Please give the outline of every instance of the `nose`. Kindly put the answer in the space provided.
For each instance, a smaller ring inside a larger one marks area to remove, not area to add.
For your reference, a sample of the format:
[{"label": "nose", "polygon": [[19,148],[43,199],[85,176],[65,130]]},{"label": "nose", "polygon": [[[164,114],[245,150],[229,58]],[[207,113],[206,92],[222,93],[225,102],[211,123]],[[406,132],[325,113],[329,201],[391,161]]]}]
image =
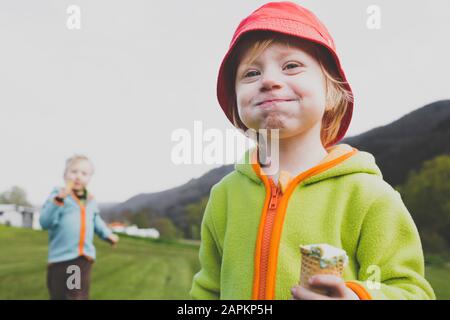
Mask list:
[{"label": "nose", "polygon": [[269,71],[269,70],[265,72],[264,73],[261,80],[261,91],[269,91],[274,89],[278,89],[282,87],[282,83],[279,78],[280,76],[274,71]]}]

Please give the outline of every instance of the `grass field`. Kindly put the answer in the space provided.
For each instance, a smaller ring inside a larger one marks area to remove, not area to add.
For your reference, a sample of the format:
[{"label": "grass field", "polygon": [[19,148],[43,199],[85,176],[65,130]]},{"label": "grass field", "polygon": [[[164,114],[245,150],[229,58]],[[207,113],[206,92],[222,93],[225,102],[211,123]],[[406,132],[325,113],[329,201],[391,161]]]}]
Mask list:
[{"label": "grass field", "polygon": [[[192,277],[199,268],[198,257],[198,245],[192,244],[155,242],[150,240],[122,237],[118,247],[114,249],[96,237],[97,258],[93,268],[91,286],[91,299],[189,299],[188,293],[191,285]],[[46,280],[47,232],[37,231],[0,226],[0,299],[48,299]],[[434,289],[438,299],[450,299],[450,265],[441,259],[439,263],[427,265],[426,276],[432,285]]]},{"label": "grass field", "polygon": [[450,300],[450,266],[448,263],[447,265],[433,266],[426,266],[426,278],[431,284],[435,292],[437,299],[442,300]]},{"label": "grass field", "polygon": [[[190,289],[192,278],[199,268],[198,257],[198,246],[186,244],[169,243],[159,243],[151,240],[122,237],[118,247],[113,249],[110,245],[96,238],[95,242],[97,249],[97,260],[93,266],[90,299],[189,299],[188,293]],[[47,247],[47,233],[43,231],[37,231],[0,226],[0,299],[48,299],[46,283]]]}]

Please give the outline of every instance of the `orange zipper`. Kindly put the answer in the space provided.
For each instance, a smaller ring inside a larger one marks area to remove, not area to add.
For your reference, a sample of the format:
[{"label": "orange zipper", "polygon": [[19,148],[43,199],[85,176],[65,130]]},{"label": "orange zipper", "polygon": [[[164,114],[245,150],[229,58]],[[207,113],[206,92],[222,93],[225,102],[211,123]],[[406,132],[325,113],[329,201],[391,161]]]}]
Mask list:
[{"label": "orange zipper", "polygon": [[282,195],[281,193],[281,189],[275,185],[272,179],[269,179],[271,189],[270,195],[270,199],[266,216],[261,247],[260,268],[261,269],[260,278],[259,294],[258,299],[264,299],[266,295],[265,291],[266,289],[267,272],[268,268],[270,247],[271,237],[273,226],[277,212],[279,201]]},{"label": "orange zipper", "polygon": [[81,210],[81,228],[80,232],[79,249],[79,255],[82,256],[84,255],[83,249],[84,247],[85,236],[86,230],[86,213],[85,208],[84,206],[80,206]]},{"label": "orange zipper", "polygon": [[80,220],[81,218],[80,225],[80,234],[78,250],[79,252],[79,256],[83,256],[84,254],[84,250],[83,252],[85,238],[86,230],[86,209],[85,207],[78,198],[72,191],[71,194],[79,206],[80,208]]}]

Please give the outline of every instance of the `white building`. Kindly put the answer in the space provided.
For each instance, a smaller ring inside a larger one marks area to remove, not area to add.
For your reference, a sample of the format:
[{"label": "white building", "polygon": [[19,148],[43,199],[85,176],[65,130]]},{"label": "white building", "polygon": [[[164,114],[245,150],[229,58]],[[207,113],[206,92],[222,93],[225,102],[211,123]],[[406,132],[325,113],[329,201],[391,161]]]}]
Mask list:
[{"label": "white building", "polygon": [[16,227],[32,228],[37,230],[41,229],[39,221],[39,212],[36,208],[19,206],[12,204],[0,204],[0,224]]},{"label": "white building", "polygon": [[157,229],[151,228],[141,229],[136,226],[137,225],[128,226],[118,223],[112,223],[111,225],[110,223],[110,228],[116,233],[123,233],[128,235],[141,237],[148,238],[154,238],[156,239],[160,237],[159,231]]}]

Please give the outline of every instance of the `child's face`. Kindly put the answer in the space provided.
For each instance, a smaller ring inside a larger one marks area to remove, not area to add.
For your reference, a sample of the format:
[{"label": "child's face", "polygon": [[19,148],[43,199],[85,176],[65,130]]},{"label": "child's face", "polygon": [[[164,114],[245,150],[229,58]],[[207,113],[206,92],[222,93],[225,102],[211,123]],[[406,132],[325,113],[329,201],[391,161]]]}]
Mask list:
[{"label": "child's face", "polygon": [[85,160],[79,160],[70,166],[66,172],[64,177],[66,181],[73,181],[73,189],[77,190],[81,190],[87,186],[92,176],[93,170],[92,165],[89,161]]},{"label": "child's face", "polygon": [[312,44],[306,42],[302,42],[295,46],[275,42],[265,49],[262,53],[252,64],[248,64],[248,49],[242,56],[237,69],[235,87],[239,117],[247,127],[255,130],[262,129],[279,129],[279,138],[291,137],[306,132],[314,126],[321,123],[325,108],[326,91],[325,86],[325,78],[319,63],[314,56]]}]

